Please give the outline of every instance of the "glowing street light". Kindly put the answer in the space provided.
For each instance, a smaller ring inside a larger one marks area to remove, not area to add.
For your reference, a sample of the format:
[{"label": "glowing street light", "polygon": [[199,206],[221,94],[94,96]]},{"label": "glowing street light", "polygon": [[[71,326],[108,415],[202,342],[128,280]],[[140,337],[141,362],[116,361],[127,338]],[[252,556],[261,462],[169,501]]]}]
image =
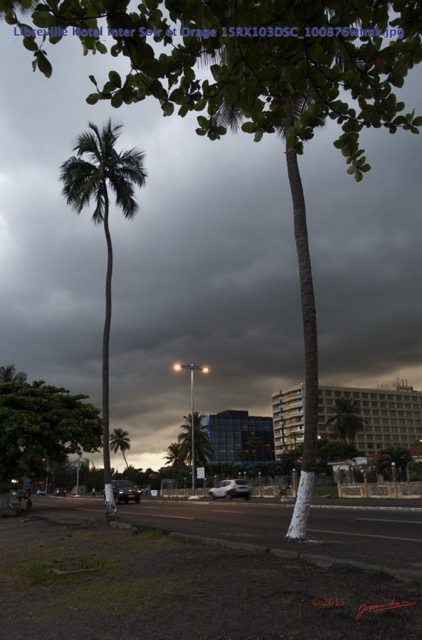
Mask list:
[{"label": "glowing street light", "polygon": [[189,370],[191,374],[190,378],[191,384],[191,424],[192,432],[191,436],[192,444],[192,494],[191,498],[196,500],[196,490],[195,467],[195,455],[194,432],[194,375],[195,371],[199,371],[203,373],[209,373],[209,367],[190,363],[192,364],[182,364],[178,363],[174,365],[174,371],[179,371],[183,369]]}]

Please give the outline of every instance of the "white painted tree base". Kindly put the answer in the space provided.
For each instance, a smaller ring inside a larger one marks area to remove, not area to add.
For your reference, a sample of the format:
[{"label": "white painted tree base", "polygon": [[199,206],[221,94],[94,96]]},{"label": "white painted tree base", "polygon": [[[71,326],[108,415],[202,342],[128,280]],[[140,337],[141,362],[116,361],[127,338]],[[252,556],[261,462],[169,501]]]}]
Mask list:
[{"label": "white painted tree base", "polygon": [[105,494],[105,499],[106,515],[107,519],[113,519],[117,517],[117,509],[115,504],[113,492],[111,483],[105,485],[104,496]]},{"label": "white painted tree base", "polygon": [[315,476],[314,472],[310,472],[302,471],[300,478],[297,497],[290,525],[286,537],[287,540],[305,540],[306,538],[307,526],[313,491]]}]

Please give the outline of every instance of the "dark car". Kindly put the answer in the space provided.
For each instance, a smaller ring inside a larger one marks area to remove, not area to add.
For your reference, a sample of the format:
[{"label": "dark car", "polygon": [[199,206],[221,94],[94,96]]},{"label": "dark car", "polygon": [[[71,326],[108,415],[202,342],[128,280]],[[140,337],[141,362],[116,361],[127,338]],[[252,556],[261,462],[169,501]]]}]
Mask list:
[{"label": "dark car", "polygon": [[124,503],[128,504],[129,501],[132,500],[139,504],[140,500],[141,492],[132,482],[125,480],[116,480],[118,481],[113,481],[112,486],[114,498],[116,503],[119,504]]},{"label": "dark car", "polygon": [[56,488],[55,492],[54,493],[55,496],[61,496],[66,497],[67,493],[67,490],[64,488]]}]

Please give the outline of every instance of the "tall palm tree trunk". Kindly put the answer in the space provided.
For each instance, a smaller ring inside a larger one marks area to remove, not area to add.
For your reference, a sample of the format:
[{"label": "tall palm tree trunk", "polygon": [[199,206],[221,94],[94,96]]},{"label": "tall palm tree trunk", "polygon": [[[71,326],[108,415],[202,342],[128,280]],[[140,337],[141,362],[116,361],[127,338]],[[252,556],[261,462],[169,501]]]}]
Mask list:
[{"label": "tall palm tree trunk", "polygon": [[127,469],[129,466],[124,452],[122,449],[122,453],[126,466]]},{"label": "tall palm tree trunk", "polygon": [[107,190],[104,184],[105,204],[103,221],[107,247],[107,265],[105,289],[105,317],[103,335],[102,364],[102,409],[103,431],[103,451],[104,473],[105,495],[106,517],[110,519],[115,517],[117,512],[114,501],[111,480],[110,446],[109,443],[109,351],[112,309],[112,283],[113,261],[113,252],[111,236],[109,228],[109,204]]},{"label": "tall palm tree trunk", "polygon": [[315,472],[318,416],[318,351],[316,310],[308,236],[306,216],[306,206],[296,151],[286,141],[286,156],[289,182],[292,196],[295,240],[298,258],[302,312],[305,353],[305,385],[304,422],[305,426],[303,460],[298,493],[291,522],[285,538],[297,540],[306,538],[307,521],[311,503],[313,491]]}]

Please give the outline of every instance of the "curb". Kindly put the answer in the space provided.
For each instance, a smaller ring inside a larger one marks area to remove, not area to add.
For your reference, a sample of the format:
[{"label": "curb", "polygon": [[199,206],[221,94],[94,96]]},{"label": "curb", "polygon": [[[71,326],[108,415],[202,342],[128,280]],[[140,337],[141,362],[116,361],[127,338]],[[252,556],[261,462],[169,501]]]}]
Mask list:
[{"label": "curb", "polygon": [[357,561],[304,552],[273,548],[273,549],[263,546],[244,543],[238,543],[221,539],[171,532],[169,535],[176,538],[195,541],[203,544],[219,546],[263,553],[270,553],[278,557],[283,559],[300,561],[315,566],[322,568],[339,567],[353,567],[366,572],[375,573],[384,573],[402,582],[417,581],[422,582],[422,571],[394,568]]},{"label": "curb", "polygon": [[[405,506],[371,505],[327,504],[311,503],[311,509],[339,509],[362,510],[396,511],[401,512],[418,512],[422,513],[422,506]],[[293,507],[295,500],[290,498],[280,498],[275,500],[259,502],[252,500],[248,501],[248,508],[257,506],[282,507]],[[196,505],[206,505],[215,504],[215,501],[201,499],[197,501],[189,501],[183,498],[181,498],[176,501]],[[155,498],[150,502],[159,503],[172,502],[171,498],[161,498]],[[231,501],[229,504],[242,506],[245,502],[237,502]],[[143,503],[147,504],[151,501],[148,500]]]}]

